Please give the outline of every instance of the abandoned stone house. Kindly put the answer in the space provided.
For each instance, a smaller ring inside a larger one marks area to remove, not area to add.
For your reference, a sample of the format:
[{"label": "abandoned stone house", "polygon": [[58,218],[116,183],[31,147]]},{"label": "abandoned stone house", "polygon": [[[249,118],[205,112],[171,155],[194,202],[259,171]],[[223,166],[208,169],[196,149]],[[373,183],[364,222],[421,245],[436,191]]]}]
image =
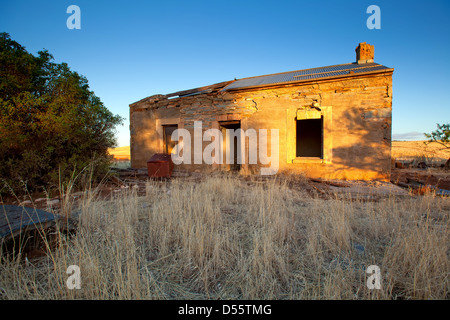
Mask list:
[{"label": "abandoned stone house", "polygon": [[[176,143],[170,134],[176,129],[185,129],[193,135],[195,121],[201,121],[203,131],[213,128],[225,133],[227,129],[257,130],[267,129],[267,154],[278,151],[278,172],[302,173],[309,177],[329,179],[364,180],[389,180],[391,165],[391,133],[392,81],[393,69],[374,62],[374,46],[362,42],[356,49],[356,62],[350,63],[239,79],[164,95],[154,95],[130,104],[131,164],[132,168],[145,168],[149,159],[156,153],[170,153]],[[229,153],[241,156],[241,163],[222,161],[206,164],[193,161],[176,165],[174,170],[183,172],[221,170],[237,170],[245,174],[258,174],[261,168],[271,166],[266,162],[249,160],[249,152],[253,150],[249,144],[249,136],[241,135],[239,143],[226,140],[220,145],[224,152],[219,157],[224,157],[226,149],[233,148]],[[278,129],[278,150],[271,150],[272,129]],[[191,146],[193,159],[197,149],[201,152],[212,142],[204,141],[200,149]]]}]

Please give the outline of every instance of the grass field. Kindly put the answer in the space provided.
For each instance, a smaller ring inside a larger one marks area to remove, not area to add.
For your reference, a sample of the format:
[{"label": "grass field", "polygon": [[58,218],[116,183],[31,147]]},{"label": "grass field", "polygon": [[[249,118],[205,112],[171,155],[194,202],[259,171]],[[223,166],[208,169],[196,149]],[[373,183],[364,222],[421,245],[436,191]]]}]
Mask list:
[{"label": "grass field", "polygon": [[424,141],[392,141],[392,158],[397,159],[409,160],[414,159],[423,159],[424,162],[431,163],[445,163],[450,157],[450,150],[437,143],[424,144]]},{"label": "grass field", "polygon": [[[200,181],[174,179],[169,182],[148,181],[145,186],[145,196],[138,197],[135,189],[126,189],[113,199],[96,199],[93,192],[85,195],[81,200],[78,229],[72,237],[56,232],[57,246],[51,246],[46,256],[24,262],[23,256],[13,260],[2,257],[0,264],[0,298],[7,299],[449,299],[448,258],[450,198],[430,196],[388,196],[378,201],[367,201],[366,196],[348,197],[325,200],[315,197],[296,187],[299,177],[292,176],[266,181],[248,181],[236,176],[219,175],[206,177]],[[69,265],[78,265],[81,271],[81,290],[69,290],[66,286],[68,275],[66,271]],[[381,269],[381,289],[369,289],[366,284],[369,276],[366,270],[372,264]]]},{"label": "grass field", "polygon": [[123,146],[125,147],[111,148],[108,150],[111,155],[113,155],[114,159],[117,160],[130,160],[130,147],[128,146]]}]

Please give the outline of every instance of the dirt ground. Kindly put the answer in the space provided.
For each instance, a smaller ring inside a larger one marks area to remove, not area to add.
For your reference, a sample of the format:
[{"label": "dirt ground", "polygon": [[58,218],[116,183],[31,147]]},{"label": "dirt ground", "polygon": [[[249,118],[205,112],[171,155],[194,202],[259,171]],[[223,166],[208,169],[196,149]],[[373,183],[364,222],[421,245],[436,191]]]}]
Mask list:
[{"label": "dirt ground", "polygon": [[394,168],[391,172],[391,182],[398,185],[402,186],[404,184],[410,184],[414,186],[420,186],[418,185],[429,186],[434,187],[439,189],[450,190],[450,171],[446,170],[431,168],[427,169],[413,168],[398,169]]}]

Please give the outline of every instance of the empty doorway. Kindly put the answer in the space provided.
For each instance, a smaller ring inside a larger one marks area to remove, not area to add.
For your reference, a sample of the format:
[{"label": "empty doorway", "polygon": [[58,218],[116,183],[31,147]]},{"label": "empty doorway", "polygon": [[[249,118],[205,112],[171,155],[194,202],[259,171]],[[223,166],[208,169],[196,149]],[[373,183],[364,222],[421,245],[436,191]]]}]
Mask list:
[{"label": "empty doorway", "polygon": [[[236,130],[241,129],[241,125],[240,121],[227,121],[225,122],[219,122],[220,129],[222,133],[223,137],[223,144],[222,148],[223,156],[224,161],[222,166],[224,170],[229,171],[240,171],[242,165],[238,163],[240,158],[240,142],[238,138]],[[230,161],[227,161],[227,154],[231,155],[230,156]],[[229,130],[229,134],[227,138],[227,130]]]},{"label": "empty doorway", "polygon": [[176,125],[163,125],[163,152],[167,154],[170,154],[177,143],[177,142],[178,141],[172,140],[172,133],[179,127]]}]

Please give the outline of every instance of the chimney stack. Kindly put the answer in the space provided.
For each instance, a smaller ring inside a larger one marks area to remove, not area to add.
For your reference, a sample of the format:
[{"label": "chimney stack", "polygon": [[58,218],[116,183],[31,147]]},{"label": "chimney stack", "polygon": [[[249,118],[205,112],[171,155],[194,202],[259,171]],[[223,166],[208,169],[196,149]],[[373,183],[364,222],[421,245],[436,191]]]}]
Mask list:
[{"label": "chimney stack", "polygon": [[366,42],[361,42],[363,43],[359,43],[358,47],[355,49],[356,53],[356,63],[359,64],[370,63],[374,62],[374,46],[369,44],[366,44]]}]

